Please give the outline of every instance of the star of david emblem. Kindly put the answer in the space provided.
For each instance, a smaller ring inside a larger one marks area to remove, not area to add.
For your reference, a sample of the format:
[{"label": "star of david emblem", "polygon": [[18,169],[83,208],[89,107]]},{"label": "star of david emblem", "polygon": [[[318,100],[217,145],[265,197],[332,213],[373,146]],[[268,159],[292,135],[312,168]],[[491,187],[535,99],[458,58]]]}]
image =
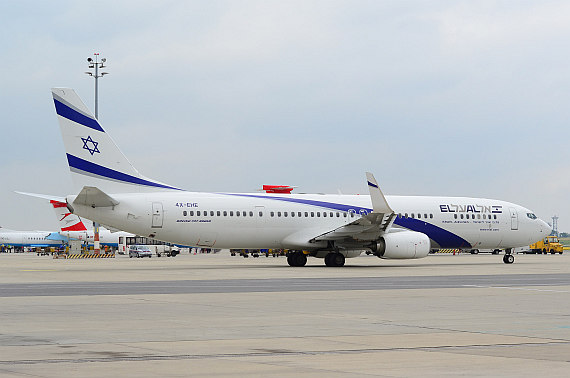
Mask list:
[{"label": "star of david emblem", "polygon": [[[89,151],[91,155],[94,155],[94,153],[100,153],[100,152],[98,148],[98,142],[93,141],[91,137],[89,135],[88,138],[81,138],[83,142],[83,149],[85,149]],[[93,146],[91,148],[90,145],[87,143],[89,143]]]}]

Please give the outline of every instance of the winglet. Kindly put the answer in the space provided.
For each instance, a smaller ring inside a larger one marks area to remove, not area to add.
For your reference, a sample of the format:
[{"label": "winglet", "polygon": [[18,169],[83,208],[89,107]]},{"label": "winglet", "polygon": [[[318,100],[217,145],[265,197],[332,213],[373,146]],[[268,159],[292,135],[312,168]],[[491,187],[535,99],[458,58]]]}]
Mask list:
[{"label": "winglet", "polygon": [[369,190],[373,208],[373,213],[379,213],[387,214],[395,212],[390,208],[375,178],[372,173],[366,171],[366,175],[368,183]]}]

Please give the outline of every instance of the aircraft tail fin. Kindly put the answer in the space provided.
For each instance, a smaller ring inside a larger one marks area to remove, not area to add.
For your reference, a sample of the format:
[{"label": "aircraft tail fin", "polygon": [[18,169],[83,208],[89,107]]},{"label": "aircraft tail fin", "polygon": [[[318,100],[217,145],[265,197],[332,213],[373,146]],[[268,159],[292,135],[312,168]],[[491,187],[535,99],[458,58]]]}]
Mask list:
[{"label": "aircraft tail fin", "polygon": [[61,231],[86,231],[87,229],[84,224],[80,217],[70,212],[65,202],[50,200],[55,212],[58,219]]},{"label": "aircraft tail fin", "polygon": [[140,174],[125,156],[72,88],[53,88],[52,93],[56,111],[66,151],[67,159],[72,176],[77,187],[94,186],[112,192],[150,191],[180,189],[148,178]]}]

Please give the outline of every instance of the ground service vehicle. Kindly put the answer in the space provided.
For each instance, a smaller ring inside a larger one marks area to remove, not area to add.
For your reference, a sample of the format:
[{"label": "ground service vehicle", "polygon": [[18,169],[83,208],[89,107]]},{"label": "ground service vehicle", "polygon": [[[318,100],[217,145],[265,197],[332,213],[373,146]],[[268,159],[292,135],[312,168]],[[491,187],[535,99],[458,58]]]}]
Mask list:
[{"label": "ground service vehicle", "polygon": [[561,254],[563,253],[563,245],[559,241],[558,236],[548,236],[543,239],[529,246],[530,252],[531,253],[541,254],[542,253],[546,254],[550,252],[552,254],[558,253]]}]

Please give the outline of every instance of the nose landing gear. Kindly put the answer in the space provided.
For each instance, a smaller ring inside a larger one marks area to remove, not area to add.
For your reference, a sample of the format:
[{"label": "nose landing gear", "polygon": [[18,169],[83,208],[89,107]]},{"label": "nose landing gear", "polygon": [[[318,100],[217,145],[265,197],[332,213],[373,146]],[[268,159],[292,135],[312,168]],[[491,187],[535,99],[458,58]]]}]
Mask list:
[{"label": "nose landing gear", "polygon": [[510,248],[505,250],[505,254],[503,257],[503,262],[506,264],[510,264],[514,263],[514,256],[512,255],[512,251]]}]

